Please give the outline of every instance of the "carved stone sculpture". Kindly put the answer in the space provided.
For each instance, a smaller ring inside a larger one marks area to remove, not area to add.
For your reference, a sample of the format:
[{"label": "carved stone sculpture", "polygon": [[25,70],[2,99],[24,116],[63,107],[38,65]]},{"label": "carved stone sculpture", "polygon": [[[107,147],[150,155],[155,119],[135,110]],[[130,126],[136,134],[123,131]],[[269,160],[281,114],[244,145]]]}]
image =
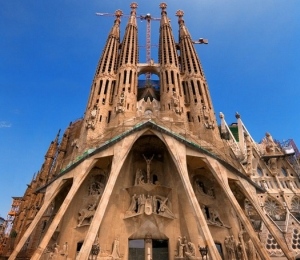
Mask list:
[{"label": "carved stone sculpture", "polygon": [[127,211],[129,213],[136,213],[137,209],[137,196],[138,195],[134,194],[131,199],[131,202],[129,207]]},{"label": "carved stone sculpture", "polygon": [[190,259],[190,260],[194,259],[198,259],[196,256],[196,248],[194,243],[190,242],[189,243],[187,239],[184,235],[183,237],[179,236],[177,240],[177,252],[175,256],[176,259]]},{"label": "carved stone sculpture", "polygon": [[198,192],[202,195],[206,195],[212,197],[210,198],[215,198],[215,194],[214,189],[211,185],[210,187],[206,182],[206,185],[203,181],[199,180],[196,180],[195,182],[196,190],[198,190]]},{"label": "carved stone sculpture", "polygon": [[180,107],[180,105],[178,97],[175,91],[174,93],[173,91],[172,102],[174,108],[174,112],[178,114],[181,114]]},{"label": "carved stone sculpture", "polygon": [[150,170],[151,172],[150,168],[151,162],[152,161],[154,157],[154,153],[150,159],[149,159],[144,156],[146,155],[143,155],[144,158],[146,162],[147,166],[147,183],[151,183],[150,176]]},{"label": "carved stone sculpture", "polygon": [[227,258],[231,260],[235,260],[237,259],[236,256],[236,244],[235,240],[233,236],[227,236],[226,238],[225,236],[224,244],[226,248],[228,258],[227,256]]},{"label": "carved stone sculpture", "polygon": [[[277,158],[270,158],[268,162],[268,164],[272,172],[275,172],[276,175],[277,167]],[[273,174],[274,176],[274,173]]]},{"label": "carved stone sculpture", "polygon": [[138,200],[138,213],[144,213],[145,209],[145,207],[146,199],[144,194],[140,194],[142,195],[139,195],[137,202]]},{"label": "carved stone sculpture", "polygon": [[144,184],[144,176],[141,169],[137,169],[135,177],[135,184],[134,184],[135,186],[139,185]]},{"label": "carved stone sculpture", "polygon": [[185,255],[189,258],[187,259],[191,259],[192,256],[193,258],[196,254],[196,249],[195,245],[191,242],[188,242],[187,251],[186,250]]},{"label": "carved stone sculpture", "polygon": [[89,186],[89,195],[102,195],[104,190],[105,186],[104,184],[98,181],[96,181],[92,182]]},{"label": "carved stone sculpture", "polygon": [[182,239],[179,235],[177,242],[177,254],[176,256],[180,258],[184,257],[183,256],[183,248],[184,244],[182,243]]},{"label": "carved stone sculpture", "polygon": [[156,214],[164,217],[171,218],[175,218],[175,216],[169,206],[168,198],[160,195],[156,195],[150,196],[148,193],[147,197],[145,194],[134,194],[131,198],[129,207],[128,208],[126,212],[126,217],[129,217],[135,215],[139,215],[144,213],[147,215]]},{"label": "carved stone sculpture", "polygon": [[78,213],[78,223],[77,227],[79,227],[83,225],[89,225],[94,215],[98,204],[99,196],[90,196],[88,202],[88,206],[85,208],[81,209]]},{"label": "carved stone sculpture", "polygon": [[204,120],[205,120],[204,124],[207,129],[214,129],[215,125],[214,127],[214,122],[210,119],[209,110],[205,107],[207,106],[203,106],[203,110]]},{"label": "carved stone sculpture", "polygon": [[266,144],[266,152],[269,153],[274,153],[275,151],[275,147],[276,145],[274,141],[273,140],[272,135],[271,137],[270,133],[267,132],[265,135],[266,137],[265,136]]},{"label": "carved stone sculpture", "polygon": [[120,259],[119,244],[119,240],[120,239],[116,238],[113,243],[113,247],[111,256],[113,260],[118,259]]},{"label": "carved stone sculpture", "polygon": [[157,198],[160,204],[158,210],[158,214],[164,215],[164,216],[168,217],[175,218],[175,216],[167,205],[168,198],[165,198],[161,196],[157,196]]},{"label": "carved stone sculpture", "polygon": [[68,242],[65,242],[63,246],[61,252],[60,250],[60,255],[64,256],[66,259],[68,256]]},{"label": "carved stone sculpture", "polygon": [[251,239],[246,243],[246,247],[248,260],[256,260],[256,251],[254,247],[253,242],[252,243]]},{"label": "carved stone sculpture", "polygon": [[209,209],[209,219],[211,223],[224,226],[224,224],[220,217],[220,216],[217,210],[213,208],[209,208],[208,211]]},{"label": "carved stone sculpture", "polygon": [[93,129],[94,131],[95,127],[95,120],[97,116],[98,110],[97,106],[95,105],[90,113],[89,117],[86,120],[86,128],[89,129]]},{"label": "carved stone sculpture", "polygon": [[125,93],[123,92],[122,91],[119,98],[119,102],[117,104],[116,111],[117,113],[121,113],[125,111],[125,107],[126,101]]}]

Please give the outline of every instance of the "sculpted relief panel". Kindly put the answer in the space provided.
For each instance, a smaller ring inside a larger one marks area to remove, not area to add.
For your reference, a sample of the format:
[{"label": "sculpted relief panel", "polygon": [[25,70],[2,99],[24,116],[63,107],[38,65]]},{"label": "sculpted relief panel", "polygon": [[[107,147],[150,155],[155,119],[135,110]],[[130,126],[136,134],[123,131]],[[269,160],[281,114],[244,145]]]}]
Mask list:
[{"label": "sculpted relief panel", "polygon": [[129,187],[126,189],[131,198],[129,203],[128,208],[125,213],[125,218],[128,218],[143,214],[148,215],[157,215],[168,218],[174,219],[176,217],[172,211],[172,207],[171,203],[170,198],[171,189],[167,187],[163,186],[158,178],[160,175],[157,169],[153,170],[152,167],[155,154],[146,155],[142,154],[144,161],[144,167],[138,168],[135,170],[133,170],[134,174],[134,179],[133,186]]},{"label": "sculpted relief panel", "polygon": [[82,207],[78,212],[78,216],[77,221],[78,222],[77,227],[85,226],[90,224],[95,212],[101,197],[104,191],[105,185],[107,180],[107,176],[105,171],[98,169],[93,169],[91,173],[91,175],[87,189],[87,195],[81,200],[83,200]]}]

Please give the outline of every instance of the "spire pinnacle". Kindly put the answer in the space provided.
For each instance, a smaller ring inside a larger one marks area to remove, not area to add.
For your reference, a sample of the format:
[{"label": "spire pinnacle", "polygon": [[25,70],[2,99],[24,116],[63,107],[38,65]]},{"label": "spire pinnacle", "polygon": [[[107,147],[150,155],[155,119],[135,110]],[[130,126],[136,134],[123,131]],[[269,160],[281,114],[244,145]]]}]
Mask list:
[{"label": "spire pinnacle", "polygon": [[136,15],[136,10],[138,6],[139,5],[135,2],[132,2],[130,5],[131,10],[132,8],[131,12],[131,15]]},{"label": "spire pinnacle", "polygon": [[184,16],[184,12],[181,10],[177,10],[176,15],[178,18],[178,23],[180,24],[184,23],[183,16]]},{"label": "spire pinnacle", "polygon": [[60,128],[56,136],[55,141],[57,142],[59,138],[61,130]]},{"label": "spire pinnacle", "polygon": [[164,14],[162,13],[166,14],[167,12],[166,13],[167,4],[163,2],[164,3],[162,3],[158,6],[160,7],[162,11],[161,14]]},{"label": "spire pinnacle", "polygon": [[116,10],[114,14],[115,14],[116,18],[115,23],[117,22],[120,23],[120,17],[124,15],[123,14],[122,10],[118,9],[119,10]]}]

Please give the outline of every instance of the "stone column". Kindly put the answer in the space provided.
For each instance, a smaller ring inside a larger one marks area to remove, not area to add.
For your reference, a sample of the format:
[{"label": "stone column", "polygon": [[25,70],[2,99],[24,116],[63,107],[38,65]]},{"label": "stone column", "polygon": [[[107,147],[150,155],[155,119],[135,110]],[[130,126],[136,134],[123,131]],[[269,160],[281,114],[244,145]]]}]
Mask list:
[{"label": "stone column", "polygon": [[152,260],[152,242],[151,235],[148,236],[148,234],[145,239],[145,260]]},{"label": "stone column", "polygon": [[202,247],[207,245],[209,250],[209,254],[212,259],[217,260],[221,260],[221,257],[216,247],[212,236],[209,229],[202,211],[198,202],[190,181],[187,167],[186,156],[186,149],[185,145],[179,142],[173,138],[165,135],[163,137],[165,140],[169,151],[173,159],[173,161],[178,171],[192,208],[193,208],[198,227],[200,233],[199,235],[203,240],[200,245]]},{"label": "stone column", "polygon": [[77,258],[83,260],[88,259],[93,243],[94,242],[103,219],[110,198],[116,181],[121,169],[133,143],[136,139],[137,134],[132,134],[123,140],[115,144],[114,149],[114,153],[110,175],[104,191],[89,228],[87,233],[86,238],[78,255]]},{"label": "stone column", "polygon": [[53,187],[50,187],[50,191],[47,191],[46,196],[45,194],[44,202],[41,208],[36,215],[30,225],[27,229],[17,245],[12,253],[9,258],[9,260],[14,260],[34,230],[47,209],[52,202],[55,197],[59,192],[64,183],[64,181],[59,181],[61,182],[56,182],[57,185],[53,185]]},{"label": "stone column", "polygon": [[74,180],[73,184],[71,188],[63,202],[54,218],[49,227],[46,233],[40,243],[38,247],[31,258],[31,260],[39,260],[42,255],[57,227],[73,199],[76,193],[87,176],[91,168],[92,163],[93,159],[87,159],[83,162],[73,170],[73,176],[77,176]]},{"label": "stone column", "polygon": [[[208,165],[210,169],[225,193],[236,213],[239,217],[245,229],[249,234],[254,245],[261,258],[265,260],[270,259],[270,257],[263,245],[261,243],[250,222],[244,213],[232,192],[228,184],[227,174],[227,169],[222,165],[214,159],[207,157]],[[262,219],[264,223],[270,232],[276,240],[278,244],[281,248],[288,260],[293,260],[294,258],[284,242],[284,238],[280,239],[280,235],[274,230],[271,223],[267,218],[262,211],[253,200],[250,194],[246,191],[243,191],[248,195],[248,197]]]}]

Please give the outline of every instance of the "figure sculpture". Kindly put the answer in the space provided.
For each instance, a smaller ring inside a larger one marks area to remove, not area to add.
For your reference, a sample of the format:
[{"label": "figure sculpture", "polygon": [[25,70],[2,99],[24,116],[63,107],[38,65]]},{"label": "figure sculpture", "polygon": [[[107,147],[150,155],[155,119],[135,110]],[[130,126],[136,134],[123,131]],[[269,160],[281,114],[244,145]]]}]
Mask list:
[{"label": "figure sculpture", "polygon": [[154,153],[150,159],[146,158],[144,154],[143,155],[143,156],[146,162],[147,166],[147,183],[148,183],[152,182],[150,180],[150,169],[151,161],[152,161],[154,157]]},{"label": "figure sculpture", "polygon": [[120,259],[119,244],[119,240],[120,239],[116,238],[113,243],[113,247],[111,256],[113,260]]},{"label": "figure sculpture", "polygon": [[196,249],[194,244],[192,242],[188,242],[187,252],[186,250],[185,255],[189,258],[187,259],[192,259],[190,258],[195,257],[196,253]]},{"label": "figure sculpture", "polygon": [[160,203],[160,205],[158,209],[158,214],[164,215],[164,216],[168,217],[175,218],[175,216],[168,206],[167,205],[168,198],[166,198],[161,196],[157,196],[158,200]]},{"label": "figure sculpture", "polygon": [[78,213],[79,214],[78,219],[78,223],[77,227],[79,227],[83,225],[86,220],[89,220],[89,222],[85,224],[89,225],[91,220],[93,217],[95,213],[98,203],[98,196],[93,196],[89,202],[87,208],[85,208],[81,209]]},{"label": "figure sculpture", "polygon": [[270,133],[267,132],[265,135],[266,137],[265,136],[266,144],[266,152],[269,153],[274,153],[275,151],[275,147],[276,145],[274,141],[273,140],[272,135],[271,137]]},{"label": "figure sculpture", "polygon": [[177,242],[177,257],[182,258],[183,256],[183,248],[184,244],[183,246],[181,239],[182,239],[179,235]]},{"label": "figure sculpture", "polygon": [[214,224],[216,224],[224,226],[224,224],[220,217],[220,216],[217,210],[212,208],[209,208],[209,216],[210,216],[209,220]]},{"label": "figure sculpture", "polygon": [[138,198],[138,213],[144,213],[145,209],[145,207],[146,199],[144,194],[141,194]]},{"label": "figure sculpture", "polygon": [[127,212],[132,213],[136,213],[137,207],[137,196],[138,195],[134,194],[131,199],[131,202],[129,207],[127,211]]},{"label": "figure sculpture", "polygon": [[141,169],[137,169],[135,177],[135,184],[134,184],[135,186],[139,185],[144,184],[144,177]]},{"label": "figure sculpture", "polygon": [[237,250],[235,250],[236,248],[235,241],[233,237],[234,236],[227,236],[224,241],[224,245],[225,245],[228,257],[228,259],[232,260],[236,260],[236,256],[235,251]]}]

